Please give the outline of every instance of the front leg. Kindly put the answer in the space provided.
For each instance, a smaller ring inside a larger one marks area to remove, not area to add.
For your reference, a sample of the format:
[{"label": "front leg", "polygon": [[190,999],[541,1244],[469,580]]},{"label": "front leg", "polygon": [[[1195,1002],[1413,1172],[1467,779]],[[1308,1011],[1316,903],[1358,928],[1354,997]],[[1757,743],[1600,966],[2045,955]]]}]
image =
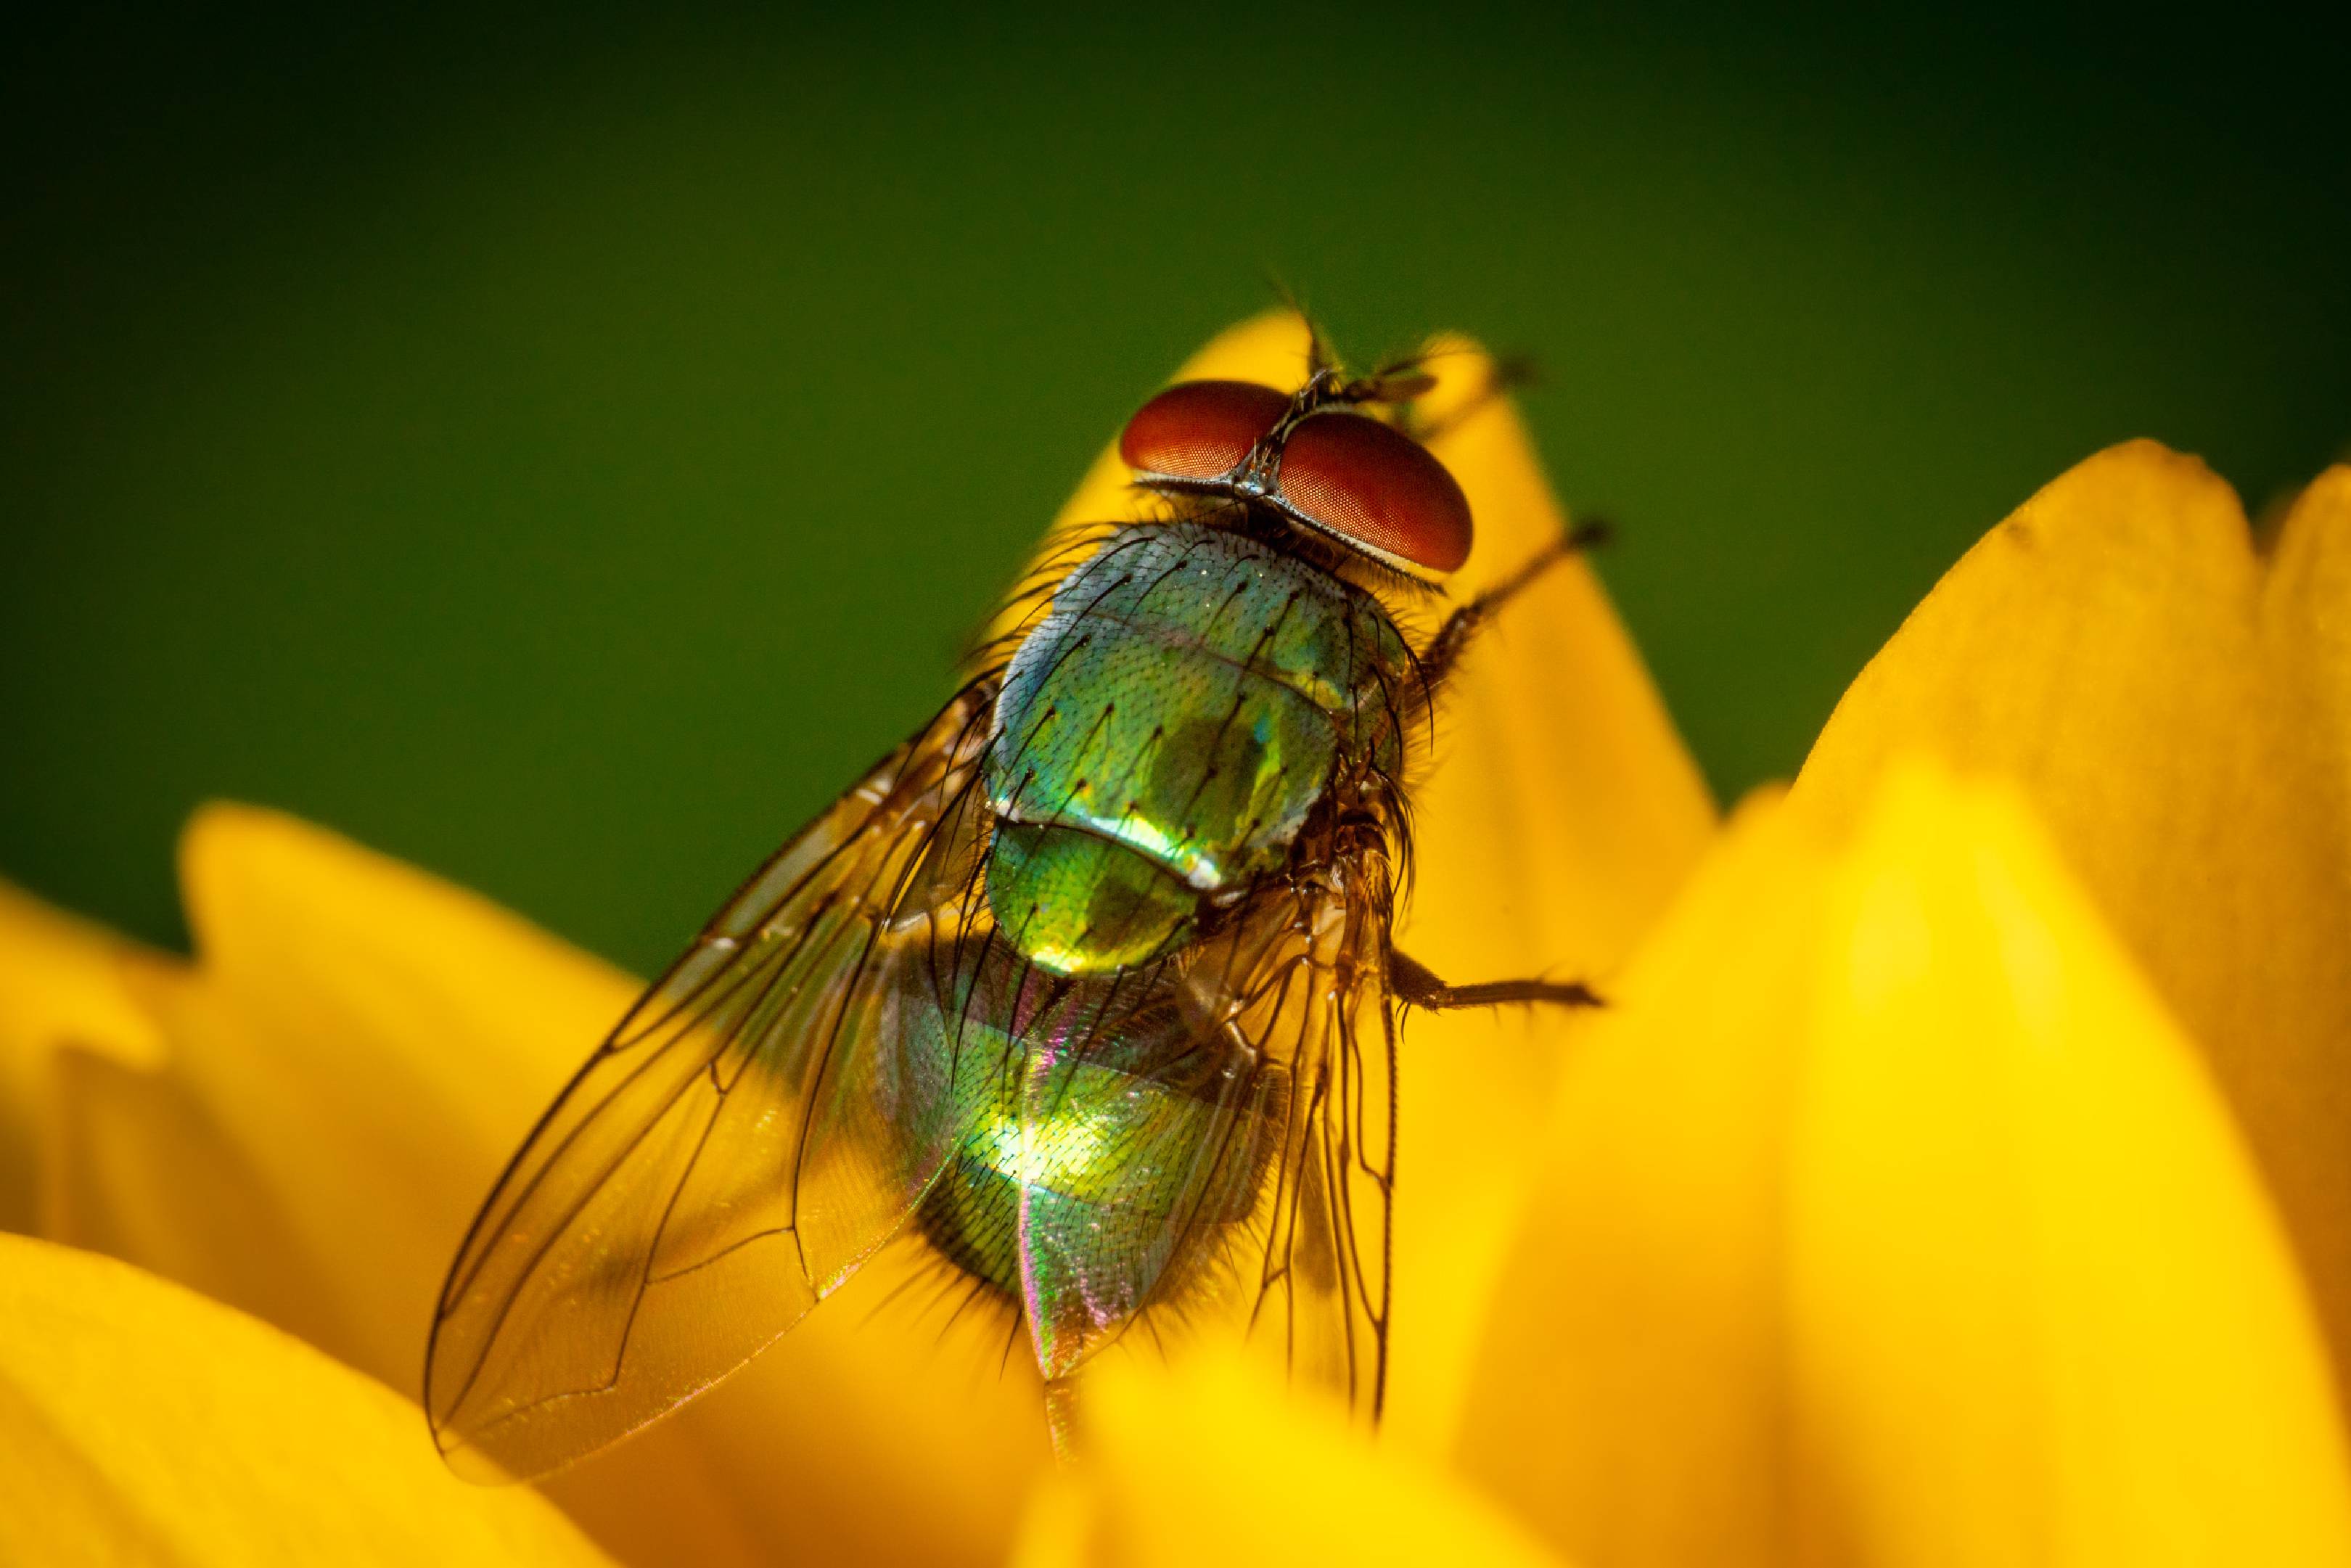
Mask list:
[{"label": "front leg", "polygon": [[1426,967],[1391,946],[1387,953],[1387,970],[1392,994],[1406,1005],[1432,1011],[1510,1004],[1541,1004],[1583,1008],[1604,1006],[1602,998],[1581,983],[1529,979],[1497,981],[1458,986],[1447,984]]},{"label": "front leg", "polygon": [[1513,599],[1549,570],[1574,555],[1605,542],[1612,531],[1604,520],[1584,521],[1544,548],[1502,580],[1449,613],[1417,659],[1417,677],[1421,701],[1431,700],[1453,672],[1470,638]]}]

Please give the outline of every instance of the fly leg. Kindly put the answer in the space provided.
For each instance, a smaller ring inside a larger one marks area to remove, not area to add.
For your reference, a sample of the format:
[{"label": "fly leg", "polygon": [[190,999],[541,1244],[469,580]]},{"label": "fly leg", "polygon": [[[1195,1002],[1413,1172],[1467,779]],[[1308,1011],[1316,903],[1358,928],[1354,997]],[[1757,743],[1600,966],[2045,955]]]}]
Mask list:
[{"label": "fly leg", "polygon": [[[1418,701],[1433,716],[1436,694],[1457,666],[1462,650],[1487,622],[1544,572],[1581,549],[1606,538],[1608,530],[1604,523],[1587,522],[1550,544],[1501,581],[1449,614],[1417,661]],[[1546,1005],[1584,1008],[1604,1006],[1601,998],[1583,984],[1533,978],[1449,985],[1425,966],[1391,946],[1387,951],[1388,976],[1393,994],[1405,1004],[1431,1011],[1512,1004]]]},{"label": "fly leg", "polygon": [[1604,999],[1581,983],[1528,979],[1498,981],[1458,986],[1447,984],[1424,966],[1392,946],[1387,953],[1388,977],[1394,996],[1406,1005],[1432,1011],[1513,1004],[1539,1004],[1582,1008],[1604,1007]]},{"label": "fly leg", "polygon": [[1420,695],[1424,701],[1432,698],[1455,668],[1462,652],[1473,635],[1514,598],[1552,567],[1586,549],[1605,542],[1612,533],[1606,523],[1591,519],[1549,544],[1502,580],[1450,613],[1417,659]]}]

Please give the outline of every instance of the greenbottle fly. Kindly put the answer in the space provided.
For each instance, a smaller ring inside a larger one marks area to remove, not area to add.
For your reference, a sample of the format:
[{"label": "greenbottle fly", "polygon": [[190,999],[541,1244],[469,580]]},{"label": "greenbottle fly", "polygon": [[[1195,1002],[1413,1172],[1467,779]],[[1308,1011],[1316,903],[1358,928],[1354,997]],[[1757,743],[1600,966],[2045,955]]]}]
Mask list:
[{"label": "greenbottle fly", "polygon": [[1118,444],[1148,516],[1088,531],[1039,569],[947,706],[746,882],[580,1070],[517,1153],[472,1226],[441,1295],[428,1358],[426,1406],[441,1449],[464,1470],[523,1478],[560,1467],[670,1410],[757,1354],[893,1239],[920,1243],[1015,1311],[1056,1410],[1092,1356],[1154,1312],[1225,1304],[1279,1343],[1292,1369],[1377,1416],[1387,1360],[1398,1010],[1593,999],[1581,986],[1531,980],[1448,986],[1394,946],[1389,936],[1408,852],[1408,785],[1462,650],[1511,592],[1576,544],[1564,538],[1492,592],[1453,607],[1416,645],[1404,630],[1470,553],[1471,509],[1413,414],[1434,378],[1416,361],[1351,380],[1319,340],[1302,388],[1205,380],[1172,385],[1133,415]]}]

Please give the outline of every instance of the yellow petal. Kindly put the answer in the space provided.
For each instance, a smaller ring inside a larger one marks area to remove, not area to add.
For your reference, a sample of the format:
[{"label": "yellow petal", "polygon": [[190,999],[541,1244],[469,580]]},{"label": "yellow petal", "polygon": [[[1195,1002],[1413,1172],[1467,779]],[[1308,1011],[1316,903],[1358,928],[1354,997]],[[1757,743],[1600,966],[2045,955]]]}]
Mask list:
[{"label": "yellow petal", "polygon": [[1814,1478],[1799,1523],[1872,1563],[2351,1562],[2351,1478],[2321,1341],[2280,1226],[2203,1065],[2017,806],[2003,796],[1959,797],[1938,779],[1897,778],[1836,881],[1815,1030],[1792,1124],[1789,1288],[1798,1468]]},{"label": "yellow petal", "polygon": [[57,1055],[51,1118],[45,1131],[42,1234],[85,1249],[138,1261],[141,1267],[268,1322],[317,1346],[347,1346],[354,1342],[349,1322],[366,1303],[348,1300],[318,1263],[270,1186],[187,1083],[172,1073],[68,1048]]},{"label": "yellow petal", "polygon": [[[1497,619],[1473,648],[1442,705],[1435,764],[1415,792],[1416,883],[1396,934],[1397,945],[1450,980],[1605,977],[1615,969],[1693,865],[1714,831],[1714,807],[1638,656],[1591,568],[1574,559],[1548,573]],[[1388,1433],[1437,1453],[1449,1446],[1476,1332],[1524,1177],[1524,1153],[1577,1026],[1573,1019],[1513,1012],[1414,1017],[1405,1034]],[[1432,444],[1468,497],[1478,533],[1471,559],[1419,616],[1425,636],[1446,611],[1490,587],[1565,533],[1569,526],[1510,401],[1489,397],[1491,361],[1475,343],[1447,338],[1428,363],[1440,379],[1425,409],[1438,424],[1475,402]],[[1230,378],[1294,388],[1308,373],[1309,339],[1297,315],[1278,311],[1222,333],[1183,367],[1177,379]],[[1049,537],[1049,550],[1102,519],[1134,516],[1127,472],[1113,447],[1102,455]]]},{"label": "yellow petal", "polygon": [[1807,1561],[1952,1564],[2054,1562],[2322,1563],[2351,1560],[2351,1478],[2321,1343],[2279,1224],[2202,1062],[2014,803],[1912,772],[1891,784],[1849,849],[1832,858],[1788,820],[1747,823],[1671,917],[1573,1071],[1554,1145],[1478,1380],[1463,1462],[1563,1547],[1621,1565]]},{"label": "yellow petal", "polygon": [[38,1204],[36,1181],[52,1057],[67,1045],[128,1061],[154,1061],[162,1050],[152,1025],[123,993],[118,980],[118,965],[131,945],[0,883],[0,1229],[24,1231],[36,1226]]},{"label": "yellow petal", "polygon": [[[1960,768],[2014,779],[2103,913],[2209,1057],[2250,1134],[2324,1306],[2338,1364],[2351,1368],[2351,832],[2344,747],[2342,477],[2315,486],[2288,531],[2275,580],[2267,580],[2236,496],[2200,464],[2147,442],[2104,452],[2060,478],[1981,541],[1926,600],[1841,702],[1794,786],[1794,798],[1829,819],[1851,822],[1892,755],[1917,748]],[[2333,723],[2315,721],[2331,680]]]},{"label": "yellow petal", "polygon": [[[1595,575],[1579,559],[1550,571],[1500,613],[1470,651],[1442,706],[1435,766],[1414,797],[1416,883],[1395,936],[1399,947],[1455,982],[1541,976],[1607,983],[1695,865],[1716,828],[1711,800]],[[1576,1049],[1583,1020],[1553,1011],[1516,1009],[1410,1017],[1404,1033],[1396,1215],[1397,1259],[1389,1432],[1436,1455],[1451,1448],[1470,1361],[1559,1071]],[[1439,438],[1434,447],[1464,486],[1478,526],[1477,543],[1455,591],[1467,597],[1507,575],[1569,528],[1513,406],[1495,398]],[[1485,387],[1490,370],[1483,352],[1456,340],[1442,358],[1434,413]]]},{"label": "yellow petal", "polygon": [[[589,962],[477,902],[318,831],[268,813],[214,807],[193,823],[183,858],[193,883],[201,869],[225,913],[196,921],[200,942],[215,934],[259,975],[273,967],[250,939],[274,919],[317,939],[368,912],[418,923],[381,937],[362,928],[319,968],[292,939],[279,966],[289,998],[318,1019],[312,1036],[291,1036],[240,1009],[207,963],[195,971],[152,962],[125,967],[123,982],[167,1052],[159,1067],[137,1068],[68,1055],[61,1060],[47,1150],[45,1227],[50,1236],[117,1255],[258,1316],[413,1395],[421,1371],[422,1324],[473,1197],[458,1189],[469,1170],[486,1186],[502,1155],[463,1130],[479,1100],[509,1078],[517,1051],[537,1049],[538,1071],[561,1076],[556,1030],[499,1021],[474,1031],[465,1001],[436,995],[431,968],[476,953],[492,970],[471,982],[489,990],[505,966],[556,1001],[551,1017],[595,1028],[561,1005],[565,967],[597,973]],[[683,1551],[698,1562],[752,1564],[769,1554],[744,1517],[748,1506],[716,1485],[690,1437],[666,1429],[546,1488],[625,1558],[652,1563]],[[424,1094],[424,1125],[402,1134],[368,1124],[372,1106],[351,1076],[384,1072],[388,1094],[453,1047],[480,1070]],[[337,996],[339,989],[402,998],[424,1014],[413,1029]],[[528,1125],[528,1078],[512,1086],[502,1113]],[[590,998],[627,994],[618,978]],[[400,949],[413,936],[423,954]]]},{"label": "yellow petal", "polygon": [[1250,1363],[1204,1355],[1172,1370],[1131,1358],[1105,1366],[1088,1388],[1088,1456],[1078,1469],[1040,1493],[1013,1560],[1019,1568],[1069,1568],[1087,1564],[1297,1568],[1301,1564],[1460,1564],[1481,1568],[1531,1568],[1557,1562],[1497,1509],[1392,1448],[1378,1447],[1317,1403],[1289,1399]]},{"label": "yellow petal", "polygon": [[114,1260],[22,1239],[0,1238],[0,1562],[18,1563],[146,1563],[265,1568],[271,1564],[598,1564],[606,1561],[560,1513],[528,1490],[482,1490],[455,1479],[437,1460],[416,1406],[275,1331]]},{"label": "yellow petal", "polygon": [[[1630,639],[1591,567],[1578,559],[1547,573],[1500,613],[1473,647],[1440,715],[1436,768],[1415,797],[1421,873],[1416,902],[1399,937],[1441,972],[1475,975],[1481,969],[1614,971],[1681,886],[1715,831],[1715,807]],[[1461,482],[1477,522],[1477,547],[1447,592],[1457,603],[1493,586],[1565,533],[1570,526],[1512,402],[1494,397],[1444,433],[1432,447]],[[1487,355],[1465,340],[1445,340],[1430,414],[1441,422],[1453,405],[1479,395],[1492,373]]]},{"label": "yellow petal", "polygon": [[2289,729],[2304,732],[2319,754],[2319,810],[2336,823],[2335,845],[2346,876],[2351,876],[2351,465],[2332,467],[2305,489],[2289,510],[2279,531],[2263,594],[2262,623],[2277,679],[2293,708],[2286,721]]},{"label": "yellow petal", "polygon": [[1556,1122],[1540,1138],[1544,1161],[1495,1297],[1461,1425],[1459,1461],[1562,1549],[1620,1568],[1776,1563],[1785,1560],[1787,1498],[1782,1269],[1786,1113],[1808,1016],[1807,985],[1824,896],[1823,854],[1785,811],[1750,802],[1686,889],[1567,1063]]},{"label": "yellow petal", "polygon": [[[108,1240],[256,1311],[280,1310],[330,1352],[413,1394],[437,1290],[474,1210],[531,1122],[634,997],[634,984],[480,900],[320,831],[268,812],[214,807],[191,825],[183,863],[202,961],[193,974],[144,977],[139,992],[171,1043],[170,1084],[97,1083],[80,1113],[89,1125],[150,1129],[153,1138],[110,1137],[103,1192],[59,1200],[59,1212],[114,1216]],[[756,1562],[802,1552],[973,1561],[998,1555],[1045,1443],[1036,1402],[1008,1379],[938,1392],[935,1327],[886,1316],[860,1333],[857,1305],[832,1302],[757,1367],[670,1421],[547,1484],[600,1538],[633,1561]],[[224,1193],[237,1200],[228,1212],[197,1213],[199,1202]]]}]

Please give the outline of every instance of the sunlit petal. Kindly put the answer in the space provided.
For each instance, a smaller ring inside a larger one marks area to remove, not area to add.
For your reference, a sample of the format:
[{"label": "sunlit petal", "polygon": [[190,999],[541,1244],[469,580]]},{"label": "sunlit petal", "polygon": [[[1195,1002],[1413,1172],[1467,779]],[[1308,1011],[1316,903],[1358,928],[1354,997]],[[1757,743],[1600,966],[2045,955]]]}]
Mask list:
[{"label": "sunlit petal", "polygon": [[1924,774],[1896,778],[1834,881],[1813,1031],[1791,1125],[1789,1291],[1798,1468],[1812,1479],[1798,1522],[1876,1563],[2060,1562],[2332,1563],[2351,1561],[2351,1477],[2319,1336],[2281,1228],[2202,1062],[2035,830],[2007,797],[1962,795]]},{"label": "sunlit petal", "polygon": [[1820,851],[1790,811],[1744,825],[1677,909],[1572,1069],[1554,1143],[1476,1383],[1463,1460],[1564,1547],[1623,1565],[1821,1560],[1896,1564],[2037,1561],[2333,1563],[2351,1558],[2351,1496],[2324,1354],[2280,1227],[2200,1060],[2015,805],[1917,773],[1897,779],[1846,850]]},{"label": "sunlit petal", "polygon": [[[1576,559],[1549,572],[1497,617],[1471,651],[1440,712],[1436,765],[1415,797],[1416,885],[1395,940],[1448,980],[1470,981],[1538,975],[1606,985],[1684,881],[1715,831],[1714,807],[1636,653],[1591,568]],[[1442,1454],[1456,1430],[1467,1372],[1558,1071],[1575,1048],[1583,1020],[1553,1010],[1510,1009],[1412,1017],[1405,1029],[1392,1434]],[[1470,596],[1533,557],[1569,528],[1513,406],[1492,398],[1435,444],[1469,497],[1479,534],[1457,593]],[[1482,353],[1461,344],[1441,359],[1437,418],[1452,399],[1477,395],[1491,371]]]},{"label": "sunlit petal", "polygon": [[1958,564],[1848,691],[1795,783],[1794,797],[1826,817],[1851,822],[1892,755],[1913,749],[2016,782],[2105,915],[2212,1062],[2269,1176],[2328,1321],[2338,1363],[2351,1367],[2351,813],[2346,807],[2343,473],[2314,486],[2285,533],[2275,572],[2264,567],[2235,494],[2196,460],[2138,442],[2090,458],[2037,495]]},{"label": "sunlit petal", "polygon": [[1824,890],[1823,852],[1782,810],[1751,804],[1741,811],[1614,991],[1610,1009],[1574,1045],[1532,1198],[1496,1294],[1463,1420],[1459,1461],[1563,1548],[1621,1568],[1774,1563],[1785,1560],[1788,1488],[1782,1270],[1787,1110],[1801,1057]]},{"label": "sunlit petal", "polygon": [[1532,1568],[1557,1561],[1499,1511],[1393,1446],[1378,1447],[1318,1404],[1283,1397],[1281,1387],[1242,1361],[1207,1356],[1170,1369],[1130,1360],[1105,1368],[1088,1391],[1088,1456],[1077,1470],[1041,1495],[1013,1560],[1019,1568],[1077,1568],[1077,1564],[1180,1568],[1206,1563],[1238,1568],[1335,1563],[1355,1568],[1441,1563],[1489,1568]]},{"label": "sunlit petal", "polygon": [[0,1238],[0,1560],[14,1563],[152,1563],[246,1568],[324,1564],[597,1564],[607,1561],[560,1512],[528,1490],[484,1490],[456,1480],[421,1437],[423,1414],[412,1404],[272,1329],[117,1261],[16,1237]]},{"label": "sunlit petal", "polygon": [[[150,1248],[133,1260],[191,1271],[203,1287],[257,1312],[289,1302],[289,1323],[332,1353],[413,1394],[440,1280],[481,1197],[533,1119],[635,994],[631,982],[473,896],[310,827],[267,812],[214,808],[192,826],[183,859],[201,961],[193,974],[161,974],[142,993],[172,1044],[169,1084],[96,1083],[82,1116],[92,1126],[218,1129],[215,1143],[110,1139],[105,1189],[60,1199],[59,1213],[110,1216],[114,1230],[89,1239]],[[991,1380],[954,1402],[935,1397],[935,1331],[886,1315],[868,1327],[848,1301],[685,1414],[547,1484],[598,1535],[638,1561],[751,1562],[797,1551],[895,1552],[910,1561],[987,1560],[1008,1537],[1026,1476],[1044,1460],[1035,1401]],[[186,1215],[197,1197],[234,1191],[245,1206],[227,1214]],[[189,1256],[193,1238],[226,1234],[225,1244]],[[250,1239],[284,1234],[284,1248]]]}]

